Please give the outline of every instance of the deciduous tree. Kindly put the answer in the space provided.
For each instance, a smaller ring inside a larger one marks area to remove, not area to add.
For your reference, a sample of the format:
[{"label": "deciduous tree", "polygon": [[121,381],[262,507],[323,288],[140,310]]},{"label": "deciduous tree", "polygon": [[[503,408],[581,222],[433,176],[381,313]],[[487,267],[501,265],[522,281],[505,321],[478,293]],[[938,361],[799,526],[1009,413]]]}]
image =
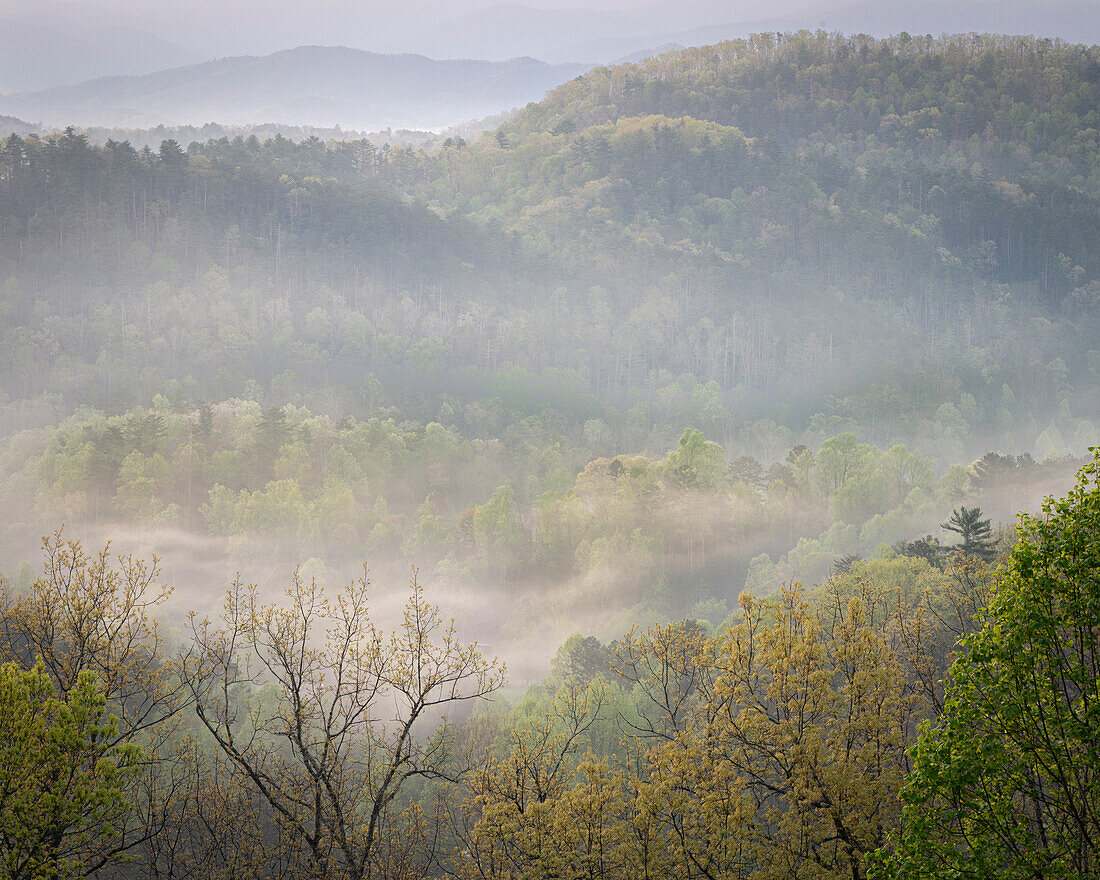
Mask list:
[{"label": "deciduous tree", "polygon": [[237,771],[238,784],[249,787],[271,806],[289,859],[320,878],[378,878],[422,876],[434,858],[437,838],[433,814],[403,797],[411,780],[448,778],[456,775],[444,713],[495,691],[502,683],[502,667],[463,642],[426,599],[414,575],[401,623],[387,637],[367,614],[368,580],[358,579],[330,599],[316,581],[306,582],[296,573],[282,605],[262,604],[255,587],[236,582],[228,592],[220,623],[192,618],[193,645],[181,668],[200,720]]},{"label": "deciduous tree", "polygon": [[998,583],[979,630],[964,640],[964,649],[952,667],[945,709],[936,724],[923,727],[914,755],[915,768],[904,791],[904,819],[896,853],[885,860],[886,873],[905,878],[1076,878],[1095,877],[1100,869],[1100,553],[1100,451],[1094,450],[1094,459],[1081,470],[1076,486],[1064,499],[1045,501],[1042,517],[1020,516],[1020,538]]},{"label": "deciduous tree", "polygon": [[0,667],[0,876],[6,880],[59,880],[89,876],[123,854],[127,846],[119,834],[132,807],[126,796],[127,778],[134,773],[142,754],[134,744],[118,742],[118,720],[106,710],[106,700],[93,673],[83,670],[66,693],[59,695],[41,663],[28,670],[10,662]]}]

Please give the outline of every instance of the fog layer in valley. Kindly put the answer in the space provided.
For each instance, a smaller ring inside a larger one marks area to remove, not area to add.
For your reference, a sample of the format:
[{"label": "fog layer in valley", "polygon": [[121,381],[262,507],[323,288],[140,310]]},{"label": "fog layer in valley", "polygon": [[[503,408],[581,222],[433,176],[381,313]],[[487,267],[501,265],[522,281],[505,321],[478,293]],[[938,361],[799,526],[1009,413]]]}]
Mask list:
[{"label": "fog layer in valley", "polygon": [[[385,608],[414,567],[463,625],[509,654],[546,661],[574,630],[612,639],[635,624],[691,616],[720,625],[743,588],[765,595],[794,580],[814,585],[853,559],[904,555],[927,535],[943,544],[929,559],[942,566],[953,537],[939,527],[960,507],[980,507],[997,525],[1065,486],[1096,436],[1098,379],[1095,149],[1082,133],[1098,82],[1091,50],[1017,37],[846,38],[823,34],[754,38],[588,72],[483,135],[339,140],[215,130],[187,144],[135,131],[140,150],[101,127],[97,146],[81,130],[4,140],[0,276],[4,312],[3,411],[4,570],[35,563],[37,538],[60,527],[96,545],[112,537],[121,551],[163,554],[166,577],[180,588],[172,609],[209,610],[236,572],[274,591],[298,565],[332,585],[353,578],[368,561]],[[970,105],[949,97],[967,76]]]},{"label": "fog layer in valley", "polygon": [[1026,877],[1084,880],[1100,875],[1095,829],[1100,650],[1100,45],[1100,5],[1082,0],[918,2],[650,0],[358,3],[9,0],[0,11],[0,878],[348,880],[545,880]]}]

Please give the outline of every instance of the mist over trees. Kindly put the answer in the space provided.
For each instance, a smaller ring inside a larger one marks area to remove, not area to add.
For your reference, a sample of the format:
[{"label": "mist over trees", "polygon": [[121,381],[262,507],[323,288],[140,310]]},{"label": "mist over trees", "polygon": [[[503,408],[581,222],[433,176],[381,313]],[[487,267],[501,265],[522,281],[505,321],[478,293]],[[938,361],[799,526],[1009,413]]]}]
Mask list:
[{"label": "mist over trees", "polygon": [[[479,703],[457,723],[428,724],[434,714],[497,691],[504,671],[475,645],[463,645],[414,578],[403,613],[388,635],[366,611],[368,581],[353,582],[335,595],[295,572],[283,604],[265,605],[252,585],[230,584],[218,623],[194,615],[176,650],[166,649],[147,613],[165,597],[156,563],[89,552],[58,535],[46,540],[44,573],[20,596],[2,595],[5,665],[0,667],[7,755],[0,838],[7,876],[135,876],[152,869],[160,876],[404,877],[716,876],[777,877],[808,870],[825,877],[944,876],[943,870],[1040,873],[1052,862],[1059,877],[1087,877],[1092,871],[1089,695],[1095,684],[1095,509],[1100,498],[1095,455],[1067,497],[1045,504],[1046,519],[1026,519],[1003,568],[961,553],[944,572],[910,556],[856,563],[812,590],[794,582],[766,598],[742,593],[738,611],[717,627],[693,619],[636,629],[609,643],[576,635],[560,648],[550,675],[513,705]],[[70,608],[103,607],[104,614],[73,617]]]},{"label": "mist over trees", "polygon": [[95,140],[79,128],[0,141],[0,647],[0,877],[657,878],[1088,876],[1095,871],[1092,688],[1097,425],[1100,421],[1100,200],[1097,134],[1100,50],[1051,40],[985,35],[873,38],[804,33],[763,35],[588,72],[487,132],[388,139],[209,133],[188,143],[147,132]]},{"label": "mist over trees", "polygon": [[[600,590],[605,624],[634,607],[642,620],[683,613],[711,600],[731,608],[742,585],[820,579],[834,562],[931,535],[960,505],[1002,522],[1061,485],[1094,437],[1098,361],[1089,226],[1097,212],[1087,173],[1091,49],[995,37],[849,39],[801,33],[673,53],[637,66],[596,70],[477,141],[452,135],[434,150],[358,141],[237,137],[135,150],[122,140],[95,147],[75,128],[53,137],[8,137],[2,150],[3,418],[8,431],[1,492],[21,514],[5,524],[5,566],[15,569],[59,521],[108,536],[112,524],[169,527],[229,539],[237,566],[268,555],[253,538],[278,535],[280,559],[289,565],[314,558],[351,577],[363,547],[380,565],[420,562],[456,587],[485,578],[526,604],[531,621]],[[634,569],[618,570],[625,547]]]}]

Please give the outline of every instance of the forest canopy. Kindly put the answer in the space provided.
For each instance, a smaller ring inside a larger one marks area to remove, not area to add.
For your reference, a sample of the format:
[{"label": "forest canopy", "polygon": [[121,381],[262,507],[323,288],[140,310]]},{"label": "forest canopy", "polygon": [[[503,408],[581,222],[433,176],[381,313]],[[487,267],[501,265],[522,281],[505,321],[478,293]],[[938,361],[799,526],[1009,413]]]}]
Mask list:
[{"label": "forest canopy", "polygon": [[[192,615],[176,649],[167,650],[150,615],[167,594],[156,562],[89,552],[58,534],[44,541],[44,571],[22,595],[0,596],[0,697],[8,751],[0,833],[6,876],[88,876],[113,863],[122,875],[154,869],[159,876],[235,876],[547,878],[567,876],[782,877],[810,870],[820,877],[1091,876],[1096,859],[1092,840],[1096,616],[1098,450],[1066,498],[1046,501],[1043,519],[1022,518],[1018,541],[1002,567],[961,553],[942,572],[921,558],[856,562],[812,590],[793,582],[768,598],[742,593],[738,609],[716,629],[691,619],[632,630],[608,643],[578,634],[561,646],[550,673],[513,704],[476,702],[501,688],[504,670],[475,644],[463,644],[414,576],[404,608],[388,632],[366,608],[372,585],[364,576],[334,593],[296,570],[283,601],[269,605],[254,584],[231,583],[217,620]],[[103,610],[97,617],[69,613],[91,603]]]},{"label": "forest canopy", "polygon": [[735,878],[1084,877],[1096,874],[1097,426],[1100,422],[1100,48],[1035,38],[988,35],[867,37],[803,32],[760,35],[587,72],[480,134],[329,139],[277,127],[231,137],[211,123],[186,144],[160,131],[13,134],[0,141],[0,584],[0,880],[91,877],[538,880],[542,878]]}]

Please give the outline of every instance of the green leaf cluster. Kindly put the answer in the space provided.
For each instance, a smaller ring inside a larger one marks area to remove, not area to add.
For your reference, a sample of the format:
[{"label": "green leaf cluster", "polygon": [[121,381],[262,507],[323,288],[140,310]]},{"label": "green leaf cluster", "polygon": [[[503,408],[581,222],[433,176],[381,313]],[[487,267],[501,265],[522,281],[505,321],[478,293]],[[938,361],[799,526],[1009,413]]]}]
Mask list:
[{"label": "green leaf cluster", "polygon": [[105,699],[92,672],[83,672],[69,692],[60,698],[42,665],[27,670],[12,662],[0,666],[0,875],[8,880],[53,880],[84,876],[111,860],[114,838],[130,809],[125,786],[141,760],[141,750],[135,745],[115,742],[118,730],[117,720],[107,712]]}]

